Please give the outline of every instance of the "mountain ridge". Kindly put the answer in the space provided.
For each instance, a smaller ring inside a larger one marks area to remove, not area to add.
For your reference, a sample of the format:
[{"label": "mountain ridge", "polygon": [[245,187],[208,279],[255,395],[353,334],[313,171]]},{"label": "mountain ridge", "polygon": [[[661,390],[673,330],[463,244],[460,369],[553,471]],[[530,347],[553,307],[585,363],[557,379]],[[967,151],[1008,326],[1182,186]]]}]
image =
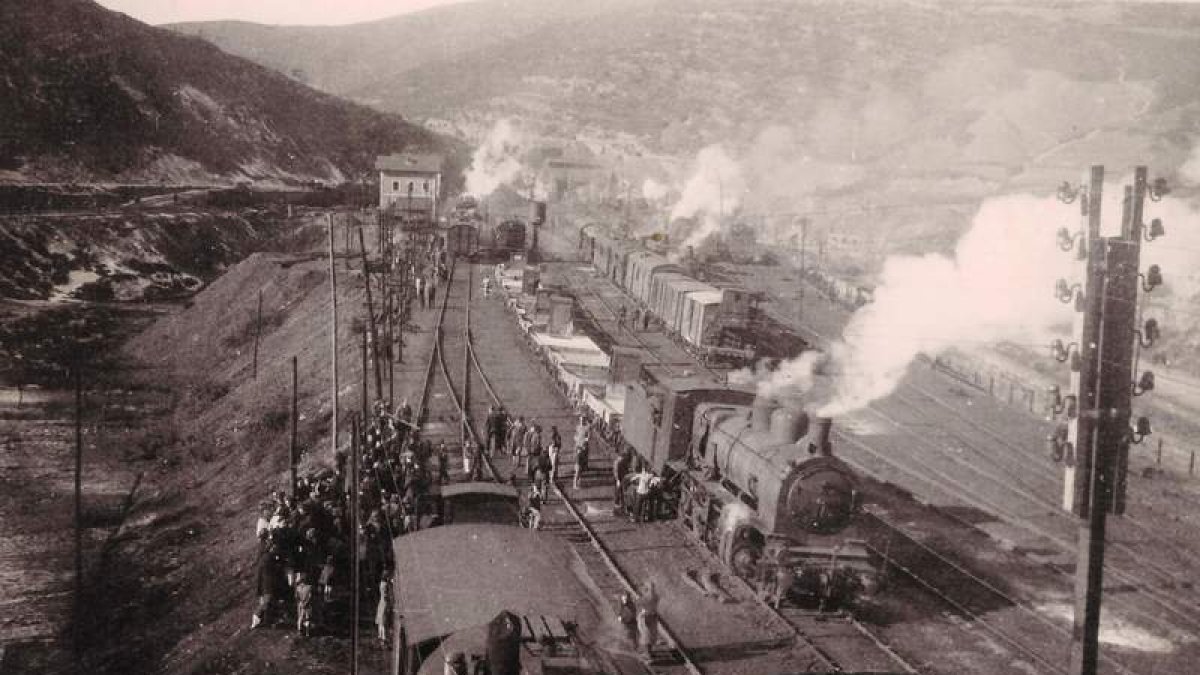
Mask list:
[{"label": "mountain ridge", "polygon": [[106,180],[227,183],[245,180],[302,182],[314,179],[335,182],[357,178],[371,169],[375,155],[408,149],[435,150],[449,154],[459,166],[464,160],[464,147],[393,114],[369,109],[307,87],[250,60],[224,52],[205,41],[147,25],[86,0],[21,1],[0,5],[0,119],[7,121],[0,136],[0,181],[18,182]]}]

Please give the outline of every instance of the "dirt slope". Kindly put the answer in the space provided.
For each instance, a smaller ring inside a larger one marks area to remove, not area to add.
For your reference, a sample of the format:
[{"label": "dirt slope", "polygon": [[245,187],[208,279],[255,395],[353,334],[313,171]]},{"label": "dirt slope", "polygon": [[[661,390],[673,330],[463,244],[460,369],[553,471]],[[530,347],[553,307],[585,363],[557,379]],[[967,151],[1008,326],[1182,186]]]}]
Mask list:
[{"label": "dirt slope", "polygon": [[[254,604],[255,521],[259,501],[286,484],[291,358],[297,356],[300,382],[298,439],[307,463],[329,461],[329,282],[324,259],[290,264],[297,258],[274,254],[255,254],[237,265],[200,294],[186,310],[162,320],[127,345],[127,354],[145,365],[144,375],[161,385],[174,401],[174,414],[146,432],[156,470],[147,475],[151,486],[134,506],[111,557],[104,585],[96,589],[100,601],[114,608],[91,633],[98,673],[192,672],[217,673],[344,672],[344,642],[328,637],[299,642],[293,633],[272,629],[248,631]],[[343,345],[347,346],[342,366],[343,408],[357,406],[357,344],[350,319],[363,304],[362,281],[339,269]],[[264,322],[256,380],[252,376],[254,322],[259,290],[263,296]]]}]

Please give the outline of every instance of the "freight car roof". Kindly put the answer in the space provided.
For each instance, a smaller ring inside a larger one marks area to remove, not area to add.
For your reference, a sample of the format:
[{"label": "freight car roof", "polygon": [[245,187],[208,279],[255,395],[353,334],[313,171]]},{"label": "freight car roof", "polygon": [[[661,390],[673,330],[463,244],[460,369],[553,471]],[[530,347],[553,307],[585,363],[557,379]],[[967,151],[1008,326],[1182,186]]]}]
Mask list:
[{"label": "freight car roof", "polygon": [[643,364],[641,368],[643,379],[648,378],[652,381],[672,391],[680,391],[722,389],[733,391],[741,391],[753,396],[754,388],[750,385],[732,384],[716,378],[708,371],[692,363],[662,364]]},{"label": "freight car roof", "polygon": [[576,575],[570,547],[558,538],[511,526],[480,524],[463,524],[430,528],[400,537],[394,543],[395,561],[398,572],[396,615],[401,616],[410,644],[417,644],[488,622],[504,609],[517,614],[550,615],[585,626],[596,624],[597,611],[590,601],[585,587]]},{"label": "freight car roof", "polygon": [[694,301],[703,304],[720,304],[723,298],[723,293],[719,290],[698,290],[689,292]]}]

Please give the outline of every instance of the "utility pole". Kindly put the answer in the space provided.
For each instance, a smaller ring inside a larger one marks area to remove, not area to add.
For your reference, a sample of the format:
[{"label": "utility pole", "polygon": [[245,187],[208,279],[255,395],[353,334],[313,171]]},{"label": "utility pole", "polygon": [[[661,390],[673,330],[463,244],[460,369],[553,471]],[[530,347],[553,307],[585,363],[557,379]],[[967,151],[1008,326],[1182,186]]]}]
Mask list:
[{"label": "utility pole", "polygon": [[[350,671],[351,675],[357,675],[358,669],[360,605],[359,539],[359,458],[362,451],[360,433],[360,426],[357,419],[352,418],[352,444],[350,462],[350,507],[351,529],[350,537],[352,582],[352,601],[350,622],[351,642],[351,656]],[[364,426],[367,418],[363,417]]]},{"label": "utility pole", "polygon": [[339,402],[338,393],[339,386],[338,367],[338,323],[337,300],[337,281],[334,242],[334,230],[332,214],[327,214],[329,258],[329,265],[331,288],[331,321],[330,325],[331,341],[332,399],[331,398],[332,418],[331,444],[332,456],[336,456],[338,445]]},{"label": "utility pole", "polygon": [[82,413],[83,409],[81,359],[77,359],[74,369],[75,403],[74,510],[75,567],[74,588],[74,615],[72,623],[73,650],[74,660],[77,672],[82,673],[82,653],[83,579],[83,555],[82,548],[83,534],[82,511]]},{"label": "utility pole", "polygon": [[291,496],[296,497],[298,478],[297,474],[298,454],[297,442],[298,406],[298,374],[297,357],[293,356],[291,360],[292,370],[291,406],[289,458],[291,486]]},{"label": "utility pole", "polygon": [[801,218],[800,222],[801,230],[801,235],[800,239],[801,249],[798,285],[799,283],[799,290],[798,297],[799,301],[798,308],[798,314],[802,318],[804,314],[804,306],[806,286],[806,276],[807,240],[810,223],[809,218]]},{"label": "utility pole", "polygon": [[[1097,238],[1087,252],[1088,279],[1092,289],[1085,297],[1084,330],[1094,324],[1093,341],[1082,341],[1076,438],[1082,439],[1075,448],[1078,461],[1065,489],[1076,488],[1072,499],[1063,503],[1080,516],[1075,586],[1076,597],[1069,672],[1084,675],[1094,675],[1099,667],[1099,636],[1107,515],[1123,513],[1128,450],[1130,442],[1140,442],[1150,431],[1148,422],[1142,417],[1132,429],[1132,396],[1153,389],[1153,376],[1149,372],[1135,384],[1135,345],[1150,346],[1157,332],[1157,325],[1137,329],[1140,249],[1142,238],[1142,210],[1148,190],[1146,167],[1135,168],[1135,186],[1126,188],[1120,236]],[[1093,218],[1099,220],[1099,192],[1093,184],[1086,211],[1090,235]],[[1147,291],[1162,281],[1155,266],[1147,276]],[[1093,166],[1092,181],[1102,181],[1102,168]],[[1078,435],[1082,425],[1085,435]]]},{"label": "utility pole", "polygon": [[1082,240],[1078,242],[1083,278],[1081,293],[1067,300],[1077,300],[1073,325],[1073,340],[1078,350],[1078,361],[1072,364],[1070,379],[1075,403],[1067,406],[1068,428],[1065,461],[1063,508],[1082,518],[1087,518],[1089,498],[1091,455],[1094,422],[1091,418],[1078,414],[1078,410],[1093,410],[1096,402],[1096,380],[1099,364],[1097,340],[1101,310],[1102,254],[1100,242],[1101,209],[1104,172],[1104,166],[1091,166],[1086,191],[1080,195],[1081,215],[1083,222]]},{"label": "utility pole", "polygon": [[263,294],[261,289],[258,294],[258,299],[256,325],[255,338],[253,352],[253,379],[257,380],[257,369],[259,348],[259,344],[262,328],[262,314]]},{"label": "utility pole", "polygon": [[371,352],[374,365],[374,372],[377,396],[382,399],[383,393],[382,376],[378,353],[379,337],[374,316],[370,277],[370,273],[363,231],[361,227],[358,230],[363,268],[367,306],[367,313],[371,342]]}]

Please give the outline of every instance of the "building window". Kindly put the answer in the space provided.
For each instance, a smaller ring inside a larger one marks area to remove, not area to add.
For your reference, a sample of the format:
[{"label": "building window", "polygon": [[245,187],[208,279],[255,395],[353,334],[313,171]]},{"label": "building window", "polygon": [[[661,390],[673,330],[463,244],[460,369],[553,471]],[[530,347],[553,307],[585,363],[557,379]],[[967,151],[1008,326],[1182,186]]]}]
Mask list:
[{"label": "building window", "polygon": [[429,193],[429,182],[424,180],[423,185],[423,189],[425,194],[428,195]]},{"label": "building window", "polygon": [[399,192],[400,188],[400,182],[398,181],[393,181],[392,188],[394,192]]}]

